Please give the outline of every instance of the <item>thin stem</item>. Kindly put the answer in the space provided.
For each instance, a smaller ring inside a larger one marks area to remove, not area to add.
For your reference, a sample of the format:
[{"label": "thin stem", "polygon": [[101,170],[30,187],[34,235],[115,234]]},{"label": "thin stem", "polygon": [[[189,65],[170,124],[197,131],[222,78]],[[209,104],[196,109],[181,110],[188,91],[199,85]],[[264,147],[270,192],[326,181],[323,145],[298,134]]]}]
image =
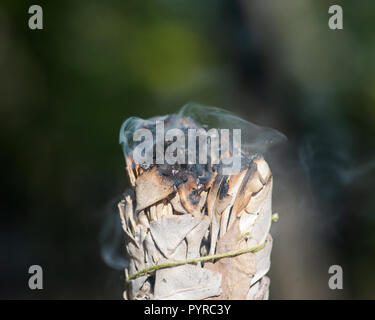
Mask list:
[{"label": "thin stem", "polygon": [[265,243],[253,248],[248,248],[237,250],[206,256],[177,261],[169,262],[161,264],[154,265],[143,269],[132,275],[130,275],[126,281],[128,285],[132,279],[133,280],[141,276],[152,272],[157,270],[186,264],[201,262],[235,256],[250,252],[254,253],[259,251],[265,247]]}]

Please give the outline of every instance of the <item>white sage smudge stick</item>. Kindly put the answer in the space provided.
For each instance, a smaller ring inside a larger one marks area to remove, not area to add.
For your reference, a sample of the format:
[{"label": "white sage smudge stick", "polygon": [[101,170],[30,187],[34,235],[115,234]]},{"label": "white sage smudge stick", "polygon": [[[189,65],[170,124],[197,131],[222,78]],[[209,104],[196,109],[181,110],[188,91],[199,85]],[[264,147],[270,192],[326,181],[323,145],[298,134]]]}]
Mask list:
[{"label": "white sage smudge stick", "polygon": [[[221,169],[222,161],[212,166],[212,161],[206,164],[172,165],[152,165],[145,166],[135,161],[130,152],[132,147],[125,150],[126,168],[132,188],[125,193],[124,198],[118,205],[125,237],[125,243],[129,264],[125,271],[126,281],[124,295],[124,299],[151,299],[155,300],[168,299],[200,300],[205,299],[268,299],[270,281],[266,274],[270,267],[270,258],[272,246],[272,239],[269,232],[273,216],[271,204],[273,180],[269,166],[260,154],[242,153],[242,166],[238,173],[224,176]],[[169,126],[178,126],[186,129],[201,126],[190,118],[181,115],[148,119],[142,122],[140,126],[149,127],[158,119],[164,119]],[[124,125],[134,129],[134,122]]]}]

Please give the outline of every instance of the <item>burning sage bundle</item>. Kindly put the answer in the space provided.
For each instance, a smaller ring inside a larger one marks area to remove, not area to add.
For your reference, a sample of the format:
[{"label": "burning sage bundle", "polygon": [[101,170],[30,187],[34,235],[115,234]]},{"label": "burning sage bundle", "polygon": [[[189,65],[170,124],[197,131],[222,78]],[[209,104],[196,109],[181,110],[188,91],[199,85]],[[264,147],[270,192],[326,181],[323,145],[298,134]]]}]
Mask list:
[{"label": "burning sage bundle", "polygon": [[126,161],[126,169],[132,188],[124,193],[124,198],[119,204],[120,215],[125,235],[125,245],[129,263],[125,271],[126,283],[124,299],[267,299],[270,280],[265,276],[269,269],[272,239],[269,233],[272,217],[271,201],[273,180],[269,166],[262,155],[270,146],[284,138],[282,134],[274,130],[257,126],[239,118],[229,112],[215,108],[189,104],[176,114],[145,119],[132,117],[126,120],[121,127],[120,138]]}]

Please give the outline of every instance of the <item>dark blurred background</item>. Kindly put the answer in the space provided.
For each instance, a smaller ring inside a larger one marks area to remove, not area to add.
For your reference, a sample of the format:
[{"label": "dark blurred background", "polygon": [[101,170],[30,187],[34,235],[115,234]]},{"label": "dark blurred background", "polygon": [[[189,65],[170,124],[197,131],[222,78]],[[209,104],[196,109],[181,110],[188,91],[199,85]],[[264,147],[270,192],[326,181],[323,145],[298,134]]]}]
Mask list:
[{"label": "dark blurred background", "polygon": [[[0,5],[0,139],[1,143],[0,212],[0,298],[47,299],[121,299],[124,281],[120,226],[116,210],[116,203],[127,186],[122,152],[118,142],[119,125],[129,116],[147,117],[174,112],[189,101],[225,108],[256,124],[275,128],[288,136],[289,142],[268,159],[275,175],[274,210],[280,214],[280,221],[272,227],[274,246],[271,271],[271,299],[375,298],[375,170],[375,2],[370,0],[355,1],[299,0],[204,1],[170,0],[138,1],[17,1],[3,0]],[[328,288],[328,267],[334,264],[342,266],[344,273],[344,289],[333,291]],[[344,30],[328,29],[328,7],[340,3],[344,12]],[[28,267],[35,264],[42,266],[44,273],[44,290],[28,289]],[[31,4],[41,5],[44,15],[44,30],[30,30],[28,9]]]}]

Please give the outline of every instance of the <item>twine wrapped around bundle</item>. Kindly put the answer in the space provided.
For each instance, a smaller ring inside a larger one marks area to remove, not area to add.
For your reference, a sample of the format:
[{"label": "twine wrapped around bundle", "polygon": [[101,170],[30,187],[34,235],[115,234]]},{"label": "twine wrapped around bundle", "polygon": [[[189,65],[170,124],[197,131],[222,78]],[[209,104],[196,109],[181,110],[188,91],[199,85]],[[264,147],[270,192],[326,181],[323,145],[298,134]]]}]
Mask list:
[{"label": "twine wrapped around bundle", "polygon": [[223,175],[220,166],[181,165],[177,166],[155,165],[144,168],[127,153],[126,157],[127,171],[132,187],[125,194],[118,206],[125,236],[125,243],[129,264],[125,271],[126,283],[124,294],[124,299],[249,299],[268,299],[270,281],[266,274],[270,267],[270,258],[272,246],[272,239],[269,233],[272,219],[271,199],[272,195],[272,176],[269,166],[262,156],[246,154],[240,171],[232,175]]}]

